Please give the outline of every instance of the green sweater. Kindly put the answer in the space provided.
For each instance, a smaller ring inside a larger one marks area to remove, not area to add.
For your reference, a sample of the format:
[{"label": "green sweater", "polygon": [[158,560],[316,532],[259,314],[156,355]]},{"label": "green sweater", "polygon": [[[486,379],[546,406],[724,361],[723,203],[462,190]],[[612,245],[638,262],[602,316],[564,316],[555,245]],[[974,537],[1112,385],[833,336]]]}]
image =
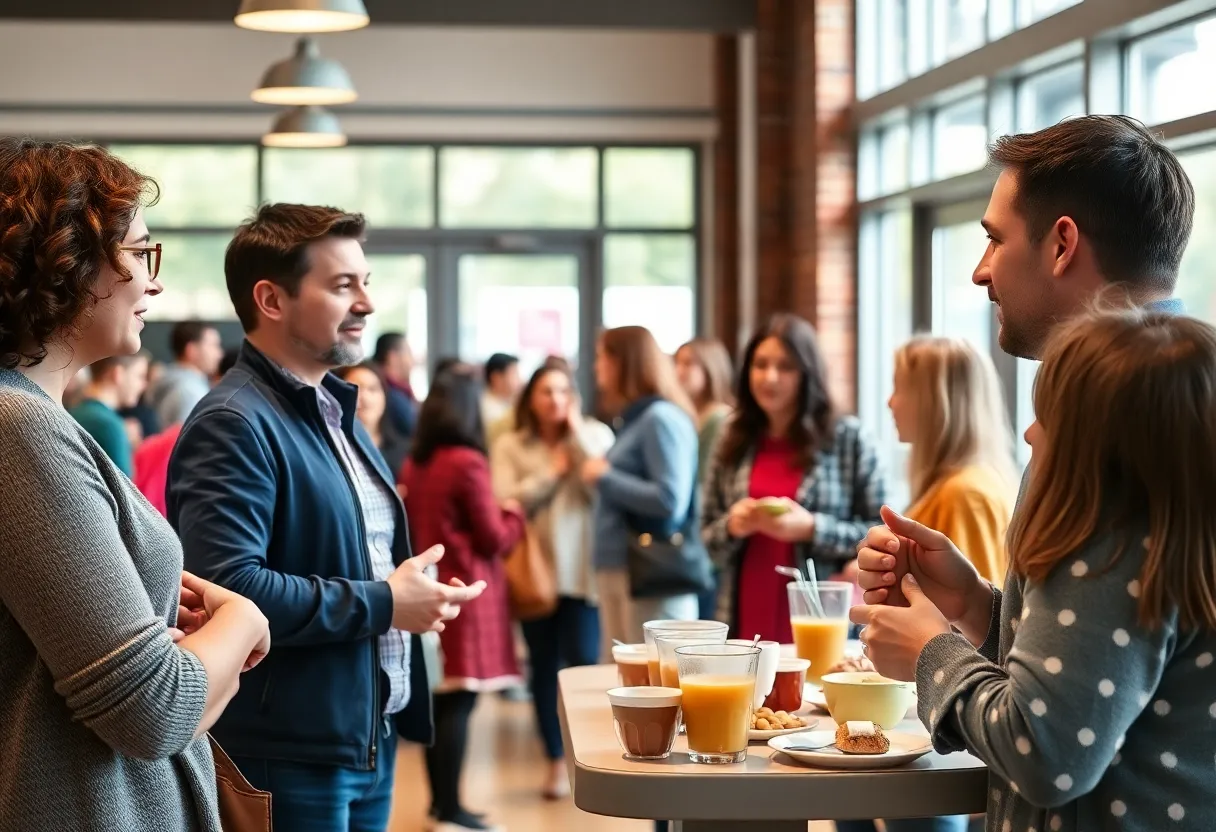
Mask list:
[{"label": "green sweater", "polygon": [[207,697],[207,673],[197,657],[174,644],[167,628],[176,622],[183,552],[171,528],[67,412],[20,373],[0,369],[0,481],[7,490],[0,504],[0,749],[4,749],[0,794],[0,830],[61,830],[75,832],[161,832],[181,830],[219,832],[215,772],[207,739],[195,739]]},{"label": "green sweater", "polygon": [[123,420],[116,411],[104,403],[95,399],[85,399],[70,410],[71,414],[105,452],[114,463],[116,467],[129,477],[133,476],[132,449]]}]

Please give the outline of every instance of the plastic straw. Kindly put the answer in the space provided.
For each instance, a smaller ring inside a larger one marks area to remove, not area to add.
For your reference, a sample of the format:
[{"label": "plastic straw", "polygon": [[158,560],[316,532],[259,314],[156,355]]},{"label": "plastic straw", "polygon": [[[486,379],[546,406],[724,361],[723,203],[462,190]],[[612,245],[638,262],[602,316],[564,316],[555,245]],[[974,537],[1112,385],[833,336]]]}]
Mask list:
[{"label": "plastic straw", "polygon": [[779,565],[774,568],[778,573],[795,579],[799,586],[800,591],[806,595],[814,617],[825,618],[824,613],[819,601],[817,581],[813,569],[808,569],[809,581],[803,575],[802,571],[797,568]]}]

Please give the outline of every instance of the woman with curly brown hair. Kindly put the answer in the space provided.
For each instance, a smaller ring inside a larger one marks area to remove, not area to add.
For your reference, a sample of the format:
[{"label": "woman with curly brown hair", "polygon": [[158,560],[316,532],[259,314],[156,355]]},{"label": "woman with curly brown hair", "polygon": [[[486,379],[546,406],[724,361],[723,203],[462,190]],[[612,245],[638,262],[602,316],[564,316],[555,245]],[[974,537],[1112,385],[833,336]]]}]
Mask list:
[{"label": "woman with curly brown hair", "polygon": [[0,790],[0,829],[148,830],[181,829],[219,832],[214,761],[205,734],[236,691],[240,672],[261,660],[270,647],[267,620],[249,600],[182,572],[182,548],[169,526],[62,406],[63,391],[80,368],[103,358],[137,353],[149,300],[159,294],[160,245],[151,244],[141,210],[154,183],[102,149],[4,138],[0,143],[0,481],[9,487],[0,503],[0,748],[4,749],[4,788]]}]

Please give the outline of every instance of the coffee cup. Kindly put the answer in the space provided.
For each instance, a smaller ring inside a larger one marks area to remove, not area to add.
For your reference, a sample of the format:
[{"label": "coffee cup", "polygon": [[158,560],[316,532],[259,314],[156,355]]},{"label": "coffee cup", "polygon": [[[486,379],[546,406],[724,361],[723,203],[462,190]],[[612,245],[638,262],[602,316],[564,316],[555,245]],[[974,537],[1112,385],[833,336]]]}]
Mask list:
[{"label": "coffee cup", "polygon": [[730,639],[725,643],[733,645],[758,647],[760,651],[756,674],[756,682],[753,703],[754,710],[760,708],[773,687],[778,666],[780,660],[781,646],[778,641],[761,641],[753,643],[753,639]]},{"label": "coffee cup", "polygon": [[621,687],[650,686],[647,651],[645,644],[619,644],[612,647],[613,658],[617,667]]},{"label": "coffee cup", "polygon": [[793,713],[801,709],[803,701],[803,691],[810,663],[807,659],[793,658],[781,658],[777,665],[775,680],[772,690],[765,699],[763,704],[774,711],[783,710],[789,713]]},{"label": "coffee cup", "polygon": [[618,687],[607,692],[612,709],[615,733],[627,760],[654,760],[668,758],[678,730],[682,696],[681,689],[649,686]]}]

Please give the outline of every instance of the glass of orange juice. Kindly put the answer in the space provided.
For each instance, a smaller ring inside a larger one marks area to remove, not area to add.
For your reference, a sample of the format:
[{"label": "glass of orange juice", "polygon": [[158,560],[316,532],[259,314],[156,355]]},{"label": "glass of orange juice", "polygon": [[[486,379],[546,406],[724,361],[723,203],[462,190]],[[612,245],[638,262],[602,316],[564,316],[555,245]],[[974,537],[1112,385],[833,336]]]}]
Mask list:
[{"label": "glass of orange juice", "polygon": [[655,643],[659,654],[660,676],[663,687],[679,687],[678,664],[675,648],[686,646],[721,644],[726,642],[727,629],[708,631],[666,631],[655,633]]},{"label": "glass of orange juice", "polygon": [[[725,641],[729,627],[726,623],[716,621],[698,620],[653,620],[644,623],[643,627],[649,670],[650,685],[662,686],[659,654],[655,639],[657,633],[664,632],[704,634],[714,636],[706,638],[706,642]],[[715,635],[721,633],[720,638]]]},{"label": "glass of orange juice", "polygon": [[787,585],[792,628],[797,657],[811,661],[806,678],[817,685],[831,667],[843,659],[849,630],[848,616],[853,596],[853,585],[845,582],[818,582],[814,585],[791,582]]},{"label": "glass of orange juice", "polygon": [[675,647],[690,761],[697,763],[721,764],[742,762],[746,758],[753,697],[761,649],[755,647],[731,644],[707,644]]}]

